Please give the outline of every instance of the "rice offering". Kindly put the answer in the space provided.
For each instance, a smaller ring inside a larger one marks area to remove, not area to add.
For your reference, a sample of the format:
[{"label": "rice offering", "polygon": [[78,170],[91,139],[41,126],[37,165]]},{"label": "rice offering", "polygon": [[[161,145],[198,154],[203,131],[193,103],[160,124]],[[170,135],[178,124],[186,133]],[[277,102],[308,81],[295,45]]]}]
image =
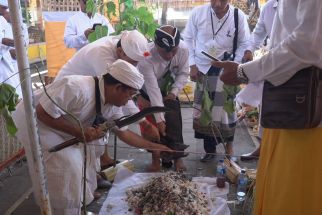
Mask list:
[{"label": "rice offering", "polygon": [[147,215],[152,215],[150,214],[159,215],[209,215],[210,211],[205,193],[199,192],[197,188],[197,184],[189,180],[185,175],[173,172],[169,172],[160,176],[151,178],[146,184],[138,188],[131,188],[126,192],[127,196],[127,201],[130,208],[131,209],[135,210],[136,214]]}]

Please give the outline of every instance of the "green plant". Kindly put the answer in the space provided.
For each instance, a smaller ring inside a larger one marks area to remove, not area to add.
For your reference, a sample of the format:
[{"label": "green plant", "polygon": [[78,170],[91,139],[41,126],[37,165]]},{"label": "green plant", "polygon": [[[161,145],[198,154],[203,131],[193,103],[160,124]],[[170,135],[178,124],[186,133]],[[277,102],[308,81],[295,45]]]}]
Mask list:
[{"label": "green plant", "polygon": [[234,101],[237,94],[240,90],[240,87],[238,86],[234,86],[224,85],[223,88],[224,102],[225,100],[223,109],[229,114],[232,114],[235,110],[235,101]]},{"label": "green plant", "polygon": [[14,136],[17,131],[17,129],[11,115],[11,112],[15,110],[16,105],[18,101],[18,96],[16,92],[15,88],[8,84],[4,83],[0,84],[0,111],[6,122],[6,126],[8,133],[12,136]]},{"label": "green plant", "polygon": [[[99,11],[102,13],[103,13],[103,5],[102,0],[87,0],[86,3],[86,12],[91,14],[92,17],[94,17],[98,10]],[[108,27],[106,26],[101,26],[99,25],[95,27],[95,31],[89,34],[88,36],[88,40],[89,42],[93,42],[99,39],[108,35]]]},{"label": "green plant", "polygon": [[[106,3],[108,17],[111,18],[112,15],[116,16],[116,8],[120,9],[118,10],[119,17],[119,21],[115,27],[116,34],[118,34],[125,30],[132,30],[136,29],[139,31],[149,39],[151,39],[154,37],[154,33],[158,25],[155,21],[151,12],[148,7],[144,6],[138,7],[134,7],[134,0],[119,0],[118,8],[113,1],[110,1]],[[140,0],[141,3],[145,3],[145,0]]]}]

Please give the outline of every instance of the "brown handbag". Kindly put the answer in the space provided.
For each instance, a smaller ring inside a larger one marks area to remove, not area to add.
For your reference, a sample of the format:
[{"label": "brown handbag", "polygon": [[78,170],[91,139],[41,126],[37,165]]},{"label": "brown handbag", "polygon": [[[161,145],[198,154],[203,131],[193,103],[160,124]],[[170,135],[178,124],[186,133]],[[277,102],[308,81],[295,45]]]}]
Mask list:
[{"label": "brown handbag", "polygon": [[283,84],[279,86],[275,86],[265,80],[263,91],[261,121],[261,125],[265,128],[288,129],[297,129],[312,128],[316,127],[320,124],[322,117],[322,70],[313,66],[301,70],[294,75],[293,77]]}]

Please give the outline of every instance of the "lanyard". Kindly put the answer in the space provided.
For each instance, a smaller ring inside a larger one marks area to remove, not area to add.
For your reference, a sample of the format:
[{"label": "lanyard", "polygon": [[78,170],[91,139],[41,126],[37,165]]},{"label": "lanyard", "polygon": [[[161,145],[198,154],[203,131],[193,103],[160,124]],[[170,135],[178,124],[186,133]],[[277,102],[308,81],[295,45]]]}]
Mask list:
[{"label": "lanyard", "polygon": [[213,15],[210,7],[211,20],[211,24],[213,36],[213,41],[215,37],[222,28],[226,22],[228,18],[230,13],[230,9],[228,10],[228,14],[224,21],[217,31],[215,32],[214,33],[213,20]]}]

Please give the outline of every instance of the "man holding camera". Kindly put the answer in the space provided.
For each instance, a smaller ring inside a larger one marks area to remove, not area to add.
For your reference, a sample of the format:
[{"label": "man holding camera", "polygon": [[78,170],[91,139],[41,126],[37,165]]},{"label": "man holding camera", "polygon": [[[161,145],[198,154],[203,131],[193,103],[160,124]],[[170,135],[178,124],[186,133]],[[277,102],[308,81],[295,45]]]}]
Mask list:
[{"label": "man holding camera", "polygon": [[64,35],[64,42],[67,48],[75,48],[77,51],[89,43],[88,38],[89,34],[95,31],[95,26],[97,25],[108,26],[108,35],[114,32],[114,29],[107,19],[107,18],[100,14],[96,13],[94,15],[90,12],[86,12],[86,0],[79,0],[80,7],[80,11],[79,11],[74,15],[68,19],[66,25]]}]

